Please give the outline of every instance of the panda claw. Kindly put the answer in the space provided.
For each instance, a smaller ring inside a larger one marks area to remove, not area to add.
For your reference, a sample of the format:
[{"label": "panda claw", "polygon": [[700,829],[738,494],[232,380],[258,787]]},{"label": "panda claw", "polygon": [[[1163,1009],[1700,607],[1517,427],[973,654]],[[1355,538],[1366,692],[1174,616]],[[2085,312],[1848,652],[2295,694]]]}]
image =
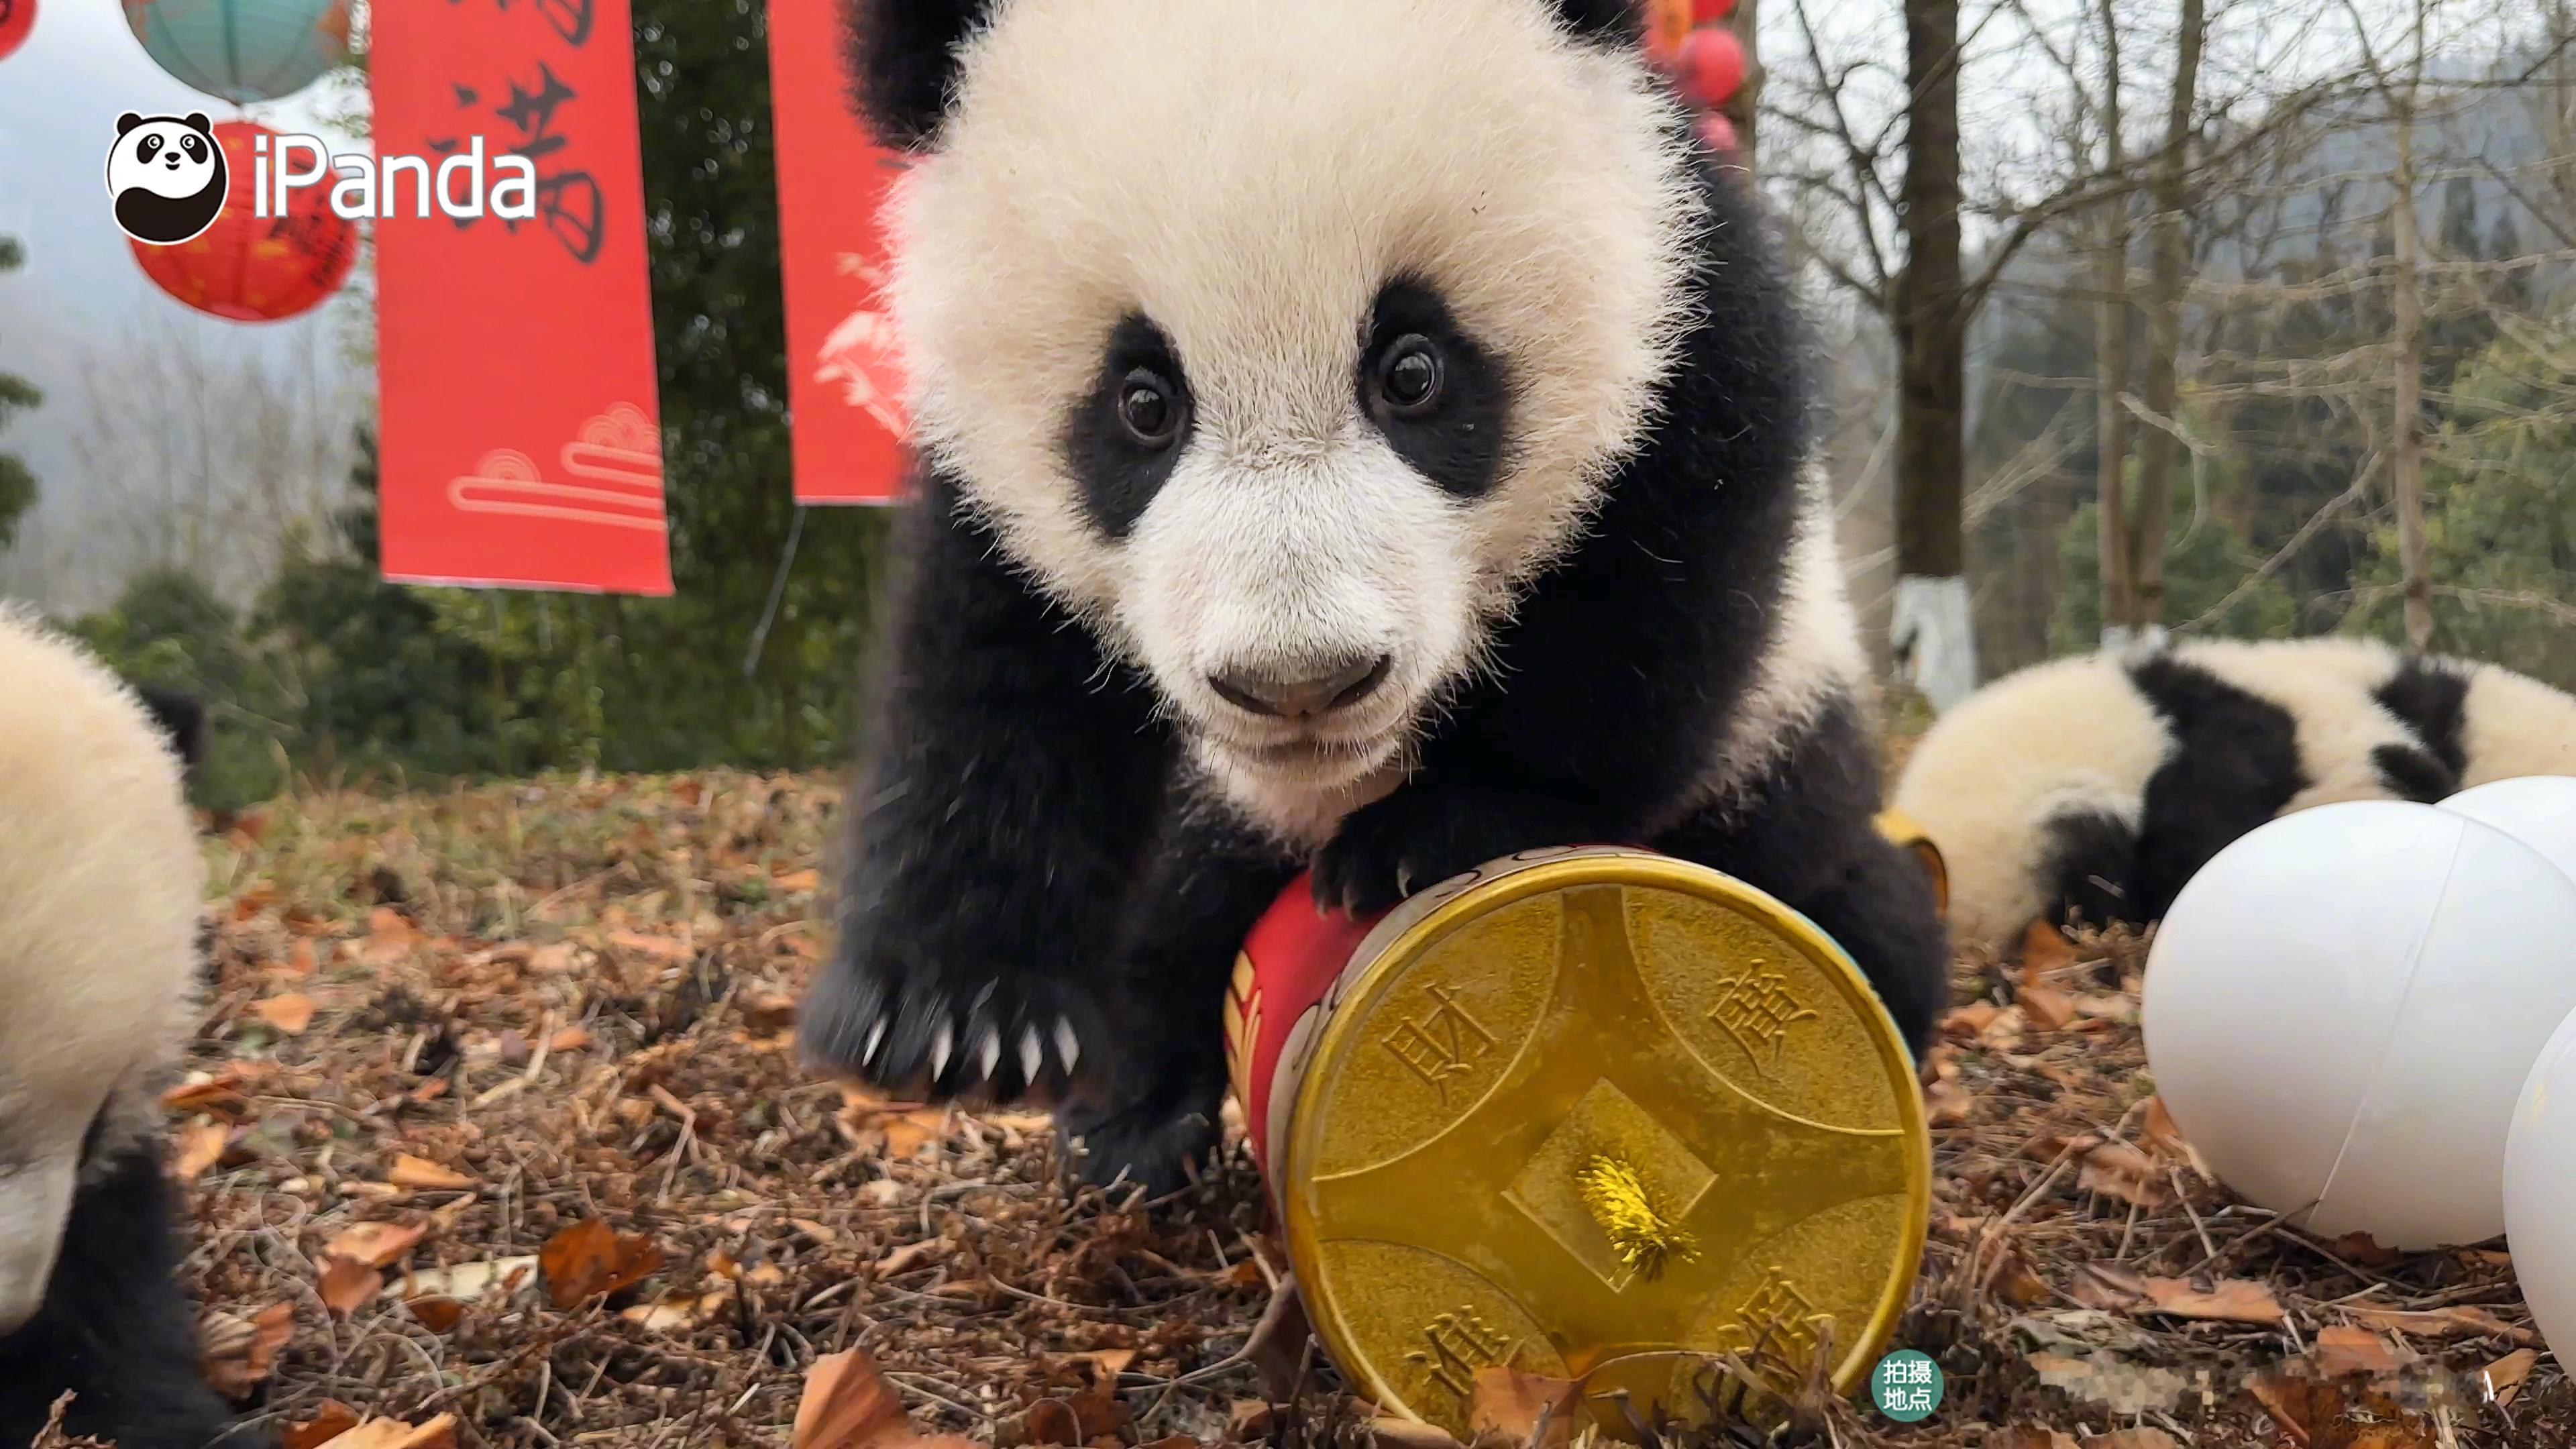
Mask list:
[{"label": "panda claw", "polygon": [[1000,1044],[997,1032],[990,1026],[981,1032],[976,1052],[980,1076],[988,1081],[993,1077],[1000,1058]]},{"label": "panda claw", "polygon": [[868,1032],[859,1063],[864,1067],[873,1065],[886,1033],[889,1017],[881,1012],[875,1019]]},{"label": "panda claw", "polygon": [[1056,1020],[1053,1029],[1054,1041],[1065,1072],[1072,1073],[1081,1055],[1079,1041],[1068,1018],[1060,1015]]},{"label": "panda claw", "polygon": [[953,1048],[953,1033],[951,1025],[943,1020],[936,1029],[931,1044],[930,1074],[934,1080],[943,1075]]},{"label": "panda claw", "polygon": [[1018,1058],[1024,1079],[1033,1085],[1037,1082],[1044,1059],[1042,1045],[1035,1026],[1024,1026],[1018,1041]]}]

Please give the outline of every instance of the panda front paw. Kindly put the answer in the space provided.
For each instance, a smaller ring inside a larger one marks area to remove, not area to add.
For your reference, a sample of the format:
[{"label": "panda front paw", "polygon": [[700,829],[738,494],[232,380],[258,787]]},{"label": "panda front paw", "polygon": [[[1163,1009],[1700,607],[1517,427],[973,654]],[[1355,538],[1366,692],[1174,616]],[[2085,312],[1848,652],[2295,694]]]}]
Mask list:
[{"label": "panda front paw", "polygon": [[1311,877],[1317,907],[1365,917],[1387,909],[1415,892],[1519,850],[1601,840],[1606,835],[1566,803],[1544,795],[1504,790],[1430,786],[1418,781],[1346,817],[1334,838],[1317,854]]},{"label": "panda front paw", "polygon": [[1142,1187],[1148,1199],[1160,1198],[1189,1186],[1195,1169],[1207,1164],[1220,1139],[1221,1087],[1219,1095],[1159,1092],[1117,1108],[1072,1105],[1058,1112],[1057,1126],[1064,1155],[1078,1181],[1106,1188]]},{"label": "panda front paw", "polygon": [[799,1050],[812,1065],[909,1100],[961,1100],[992,1105],[1048,1105],[1061,1100],[1103,1056],[1101,1016],[1089,993],[1081,987],[1019,971],[919,973],[882,965],[837,961],[813,985],[800,1011]]}]

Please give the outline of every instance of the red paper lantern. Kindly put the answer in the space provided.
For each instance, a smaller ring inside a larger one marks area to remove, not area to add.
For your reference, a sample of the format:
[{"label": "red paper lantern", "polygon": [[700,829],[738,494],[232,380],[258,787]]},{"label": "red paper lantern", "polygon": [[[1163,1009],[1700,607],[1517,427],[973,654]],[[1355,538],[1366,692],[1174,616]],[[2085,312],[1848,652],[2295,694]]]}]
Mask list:
[{"label": "red paper lantern", "polygon": [[0,0],[0,59],[5,59],[20,47],[31,32],[35,20],[37,0]]},{"label": "red paper lantern", "polygon": [[277,134],[251,121],[228,121],[212,128],[226,155],[229,177],[226,206],[211,227],[191,241],[168,247],[130,242],[144,272],[162,289],[192,308],[232,321],[253,322],[281,320],[310,310],[344,283],[354,263],[358,242],[357,225],[331,211],[325,187],[302,188],[290,193],[284,215],[255,215],[253,137]]},{"label": "red paper lantern", "polygon": [[1683,46],[1679,81],[1684,94],[1698,104],[1709,107],[1722,106],[1741,85],[1747,70],[1747,57],[1740,40],[1728,29],[1719,26],[1692,30]]},{"label": "red paper lantern", "polygon": [[1692,0],[1692,24],[1697,25],[1707,25],[1722,20],[1731,15],[1735,8],[1735,0]]}]

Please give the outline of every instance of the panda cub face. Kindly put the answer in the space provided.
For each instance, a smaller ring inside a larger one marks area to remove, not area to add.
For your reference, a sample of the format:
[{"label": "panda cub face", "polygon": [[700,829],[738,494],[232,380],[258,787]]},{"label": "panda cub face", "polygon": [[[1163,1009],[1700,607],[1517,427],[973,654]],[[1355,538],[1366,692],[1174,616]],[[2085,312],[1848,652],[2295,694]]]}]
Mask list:
[{"label": "panda cub face", "polygon": [[126,112],[118,121],[118,138],[110,152],[106,179],[120,225],[135,239],[154,244],[176,244],[202,233],[221,211],[228,189],[228,166],[205,115],[145,117]]},{"label": "panda cub face", "polygon": [[952,107],[894,198],[892,299],[911,376],[918,438],[1036,581],[1147,672],[1204,761],[1300,794],[1345,788],[1396,760],[1446,688],[1472,670],[1519,587],[1573,537],[1609,469],[1638,442],[1679,330],[1694,202],[1670,104],[1629,49],[1579,41],[1543,0],[1001,0],[962,52]]}]

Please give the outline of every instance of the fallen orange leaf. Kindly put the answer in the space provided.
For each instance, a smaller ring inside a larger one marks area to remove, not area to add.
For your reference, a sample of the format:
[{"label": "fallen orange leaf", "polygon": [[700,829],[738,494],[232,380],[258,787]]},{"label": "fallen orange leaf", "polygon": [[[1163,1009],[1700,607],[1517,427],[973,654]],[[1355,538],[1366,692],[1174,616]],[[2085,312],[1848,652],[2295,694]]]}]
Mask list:
[{"label": "fallen orange leaf", "polygon": [[2524,1382],[2535,1367],[2539,1356],[2536,1349],[2526,1347],[2515,1351],[2486,1366],[2481,1375],[2489,1396],[2501,1406],[2509,1406],[2518,1395]]},{"label": "fallen orange leaf", "polygon": [[193,1184],[204,1172],[217,1164],[230,1142],[232,1128],[227,1124],[216,1122],[199,1122],[182,1129],[172,1171],[181,1184]]},{"label": "fallen orange leaf", "polygon": [[547,1043],[549,1051],[571,1051],[585,1048],[592,1044],[592,1035],[586,1028],[574,1026],[562,1029],[552,1034]]},{"label": "fallen orange leaf", "polygon": [[372,1268],[385,1268],[411,1250],[427,1232],[426,1224],[405,1225],[387,1222],[362,1222],[354,1225],[333,1238],[324,1250],[326,1255],[356,1262]]},{"label": "fallen orange leaf", "polygon": [[360,1421],[359,1415],[349,1406],[338,1401],[325,1399],[317,1406],[314,1417],[302,1423],[288,1425],[282,1436],[283,1449],[317,1449],[356,1427]]},{"label": "fallen orange leaf", "polygon": [[293,1335],[294,1305],[283,1302],[271,1305],[248,1321],[225,1314],[210,1314],[201,1332],[203,1371],[210,1384],[225,1397],[241,1401],[272,1374],[276,1356]]},{"label": "fallen orange leaf", "polygon": [[790,1449],[976,1449],[974,1441],[955,1435],[924,1436],[914,1427],[896,1392],[884,1379],[874,1360],[863,1350],[855,1349],[819,1358],[807,1376],[793,1431]]},{"label": "fallen orange leaf", "polygon": [[540,1250],[540,1268],[550,1300],[557,1309],[569,1309],[588,1299],[618,1291],[646,1277],[662,1265],[662,1252],[644,1234],[617,1234],[604,1219],[592,1218],[574,1224],[555,1233]]},{"label": "fallen orange leaf", "polygon": [[312,998],[301,993],[288,993],[258,1001],[252,1008],[253,1012],[272,1027],[289,1036],[299,1035],[309,1028],[317,1007]]},{"label": "fallen orange leaf", "polygon": [[2079,1190],[2104,1193],[2145,1208],[2158,1208],[2170,1205],[2174,1196],[2155,1160],[2136,1148],[2123,1143],[2103,1142],[2086,1152],[2078,1179]]},{"label": "fallen orange leaf", "polygon": [[1480,1439],[1487,1434],[1498,1435],[1519,1449],[1560,1449],[1568,1443],[1581,1417],[1580,1388],[1577,1382],[1524,1373],[1506,1366],[1481,1369],[1475,1375],[1468,1410],[1470,1424]]},{"label": "fallen orange leaf", "polygon": [[2076,949],[2071,941],[2044,919],[2034,919],[2026,928],[2022,942],[2022,965],[2021,981],[2025,986],[2037,984],[2044,973],[2073,965],[2077,958]]},{"label": "fallen orange leaf", "polygon": [[456,1421],[454,1414],[442,1414],[425,1424],[414,1426],[400,1420],[380,1418],[365,1420],[325,1443],[328,1449],[454,1449]]},{"label": "fallen orange leaf", "polygon": [[2050,987],[2032,984],[2020,987],[2015,997],[2028,1021],[2038,1029],[2052,1031],[2064,1029],[2076,1016],[2075,1000],[2069,993]]},{"label": "fallen orange leaf", "polygon": [[382,1274],[373,1267],[349,1259],[333,1257],[326,1260],[317,1282],[317,1291],[325,1306],[337,1317],[346,1318],[379,1293],[384,1285]]},{"label": "fallen orange leaf", "polygon": [[2373,1376],[2393,1371],[2401,1365],[2398,1355],[2379,1335],[2368,1329],[2349,1325],[2331,1325],[2318,1330],[2309,1360],[2320,1375],[2330,1379],[2353,1375]]},{"label": "fallen orange leaf", "polygon": [[616,930],[608,933],[607,939],[610,944],[630,953],[672,963],[686,962],[694,957],[695,951],[688,942],[673,936],[638,932],[630,930]]},{"label": "fallen orange leaf", "polygon": [[435,1333],[450,1333],[461,1321],[468,1305],[455,1298],[436,1295],[422,1295],[405,1299],[405,1306],[418,1321]]},{"label": "fallen orange leaf", "polygon": [[2207,1290],[2196,1289],[2181,1279],[2150,1277],[2143,1280],[2146,1294],[2155,1311],[2178,1317],[2276,1326],[2285,1320],[2285,1314],[2267,1286],[2258,1281],[2243,1279],[2220,1280]]},{"label": "fallen orange leaf", "polygon": [[386,1179],[395,1186],[415,1190],[466,1190],[478,1185],[474,1178],[418,1156],[399,1153]]},{"label": "fallen orange leaf", "polygon": [[2343,1311],[2355,1321],[2376,1329],[2438,1339],[2500,1337],[2524,1346],[2537,1345],[2538,1337],[2530,1329],[2517,1328],[2479,1307],[2463,1305],[2420,1311],[2404,1311],[2348,1304]]}]

